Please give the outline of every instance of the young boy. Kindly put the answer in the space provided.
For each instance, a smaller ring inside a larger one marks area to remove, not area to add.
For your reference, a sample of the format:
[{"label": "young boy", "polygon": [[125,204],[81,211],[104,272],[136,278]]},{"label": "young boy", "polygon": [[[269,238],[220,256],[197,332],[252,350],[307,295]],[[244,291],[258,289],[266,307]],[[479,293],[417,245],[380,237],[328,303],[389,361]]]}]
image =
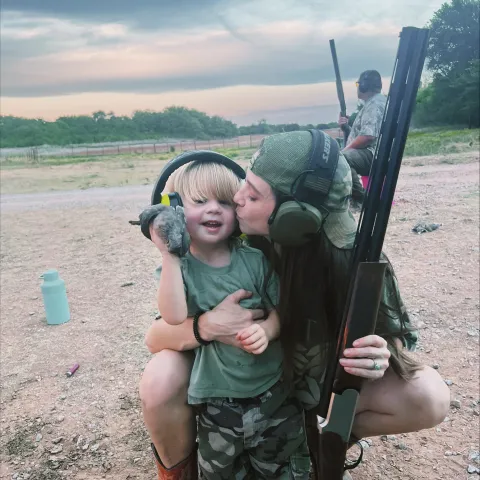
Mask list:
[{"label": "young boy", "polygon": [[256,323],[237,334],[242,349],[214,341],[196,348],[187,399],[199,412],[198,430],[199,448],[198,454],[201,478],[214,479],[268,478],[275,479],[308,479],[309,465],[301,406],[290,394],[290,388],[282,379],[282,351],[277,339],[280,327],[275,309],[278,293],[278,280],[270,271],[266,259],[260,251],[244,245],[233,236],[236,229],[235,209],[233,199],[241,182],[229,168],[217,163],[192,162],[175,172],[175,189],[180,195],[184,208],[187,229],[191,240],[189,252],[182,258],[170,253],[161,236],[152,232],[152,240],[163,256],[158,293],[158,307],[163,319],[170,324],[180,324],[189,316],[195,316],[216,306],[228,295],[240,289],[251,291],[252,297],[241,302],[245,308],[264,308],[268,313],[266,320]]}]

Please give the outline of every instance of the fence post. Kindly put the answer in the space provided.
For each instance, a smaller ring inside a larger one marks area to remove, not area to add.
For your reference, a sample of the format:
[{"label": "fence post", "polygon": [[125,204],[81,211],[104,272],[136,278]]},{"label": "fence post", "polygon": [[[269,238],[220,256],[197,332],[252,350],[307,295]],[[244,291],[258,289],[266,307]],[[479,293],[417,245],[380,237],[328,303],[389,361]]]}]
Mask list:
[{"label": "fence post", "polygon": [[117,144],[117,153],[120,154],[120,145]]},{"label": "fence post", "polygon": [[240,148],[239,137],[237,137],[237,144],[238,148]]},{"label": "fence post", "polygon": [[197,150],[196,145],[196,141],[194,138],[194,150]]},{"label": "fence post", "polygon": [[156,144],[155,143],[153,144],[154,150],[154,154],[156,154]]},{"label": "fence post", "polygon": [[250,147],[252,147],[252,137],[250,133]]},{"label": "fence post", "polygon": [[89,154],[88,147],[86,147],[86,155],[88,158]]},{"label": "fence post", "polygon": [[180,149],[183,153],[183,148],[182,141],[180,141]]}]

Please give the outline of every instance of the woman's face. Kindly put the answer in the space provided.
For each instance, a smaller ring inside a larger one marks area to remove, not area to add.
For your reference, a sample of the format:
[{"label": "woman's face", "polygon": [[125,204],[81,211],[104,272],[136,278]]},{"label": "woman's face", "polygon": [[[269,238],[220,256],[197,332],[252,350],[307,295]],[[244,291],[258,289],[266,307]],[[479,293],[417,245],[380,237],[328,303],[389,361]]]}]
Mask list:
[{"label": "woman's face", "polygon": [[246,234],[251,235],[267,236],[269,232],[268,220],[274,210],[276,202],[275,196],[269,184],[256,175],[249,171],[246,176],[246,180],[234,197],[234,201],[237,205],[236,211],[237,217],[241,231]]}]

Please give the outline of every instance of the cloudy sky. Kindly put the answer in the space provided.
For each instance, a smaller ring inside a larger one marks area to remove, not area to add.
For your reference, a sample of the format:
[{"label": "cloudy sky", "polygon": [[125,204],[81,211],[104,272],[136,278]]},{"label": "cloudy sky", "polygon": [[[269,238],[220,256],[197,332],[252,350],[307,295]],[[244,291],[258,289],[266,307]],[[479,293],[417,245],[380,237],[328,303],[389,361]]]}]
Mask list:
[{"label": "cloudy sky", "polygon": [[2,0],[0,57],[1,77],[1,114],[54,119],[61,115],[88,114],[99,109],[129,115],[136,109],[160,110],[171,105],[182,105],[225,117],[239,124],[248,124],[264,118],[273,123],[287,122],[314,123],[335,120],[338,110],[333,70],[328,40],[335,38],[349,111],[355,108],[356,98],[354,82],[363,69],[379,69],[387,88],[398,43],[398,33],[404,25],[423,27],[443,0],[339,0],[135,0]]}]

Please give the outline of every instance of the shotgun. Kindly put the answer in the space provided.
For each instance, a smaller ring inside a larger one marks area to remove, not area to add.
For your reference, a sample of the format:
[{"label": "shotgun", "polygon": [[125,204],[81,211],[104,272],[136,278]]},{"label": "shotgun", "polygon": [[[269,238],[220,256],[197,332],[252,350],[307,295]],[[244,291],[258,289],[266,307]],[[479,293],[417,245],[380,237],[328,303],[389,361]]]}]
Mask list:
[{"label": "shotgun", "polygon": [[348,375],[338,363],[345,348],[350,348],[356,339],[374,333],[383,284],[386,262],[381,260],[381,253],[415,100],[425,59],[429,30],[406,26],[402,29],[385,111],[370,176],[370,182],[360,217],[350,268],[350,280],[343,317],[338,332],[338,340],[335,356],[329,363],[325,374],[320,405],[308,414],[307,432],[315,480],[342,480],[344,471],[360,464],[362,454],[354,464],[346,464],[346,454],[349,444],[356,406],[362,385],[362,378]]},{"label": "shotgun", "polygon": [[[346,117],[346,105],[342,83],[340,73],[336,51],[335,43],[334,39],[329,40],[336,80],[336,84],[337,94],[340,105],[340,114],[342,117]],[[350,132],[350,127],[347,125],[342,125],[341,128],[343,132],[344,136],[344,142],[343,146],[345,147],[347,142],[348,136]]]}]

